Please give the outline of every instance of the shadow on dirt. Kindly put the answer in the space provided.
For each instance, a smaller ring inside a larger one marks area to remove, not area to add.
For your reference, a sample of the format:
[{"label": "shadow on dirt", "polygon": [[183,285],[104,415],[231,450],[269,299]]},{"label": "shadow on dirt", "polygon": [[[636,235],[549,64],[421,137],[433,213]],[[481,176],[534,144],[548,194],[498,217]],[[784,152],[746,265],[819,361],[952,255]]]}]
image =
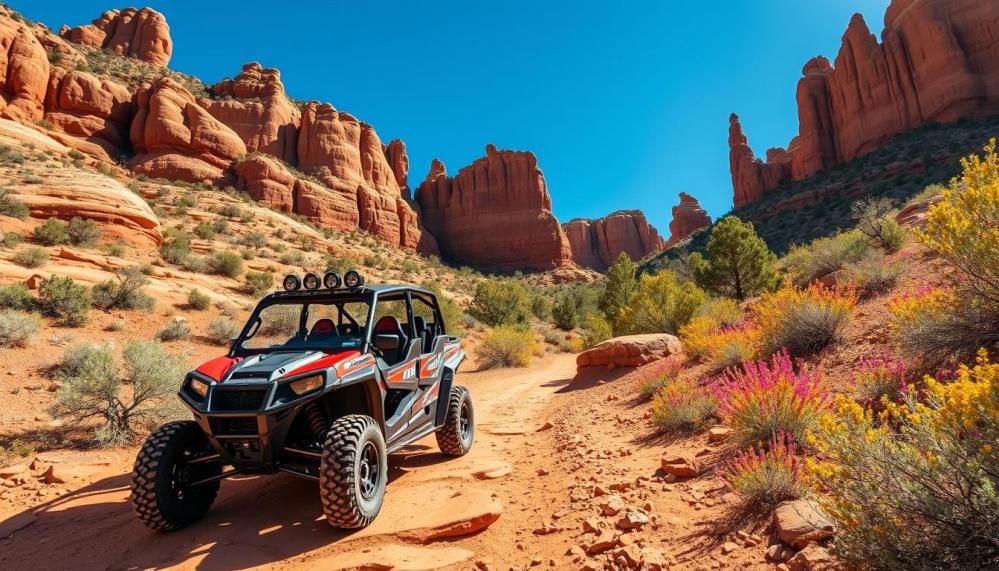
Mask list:
[{"label": "shadow on dirt", "polygon": [[587,367],[580,370],[573,378],[547,382],[542,386],[551,387],[557,386],[561,387],[555,392],[560,394],[589,389],[593,388],[601,384],[615,381],[626,376],[634,370],[633,368],[623,368],[608,369],[601,367]]},{"label": "shadow on dirt", "polygon": [[[254,567],[287,559],[345,540],[353,533],[332,528],[323,520],[317,483],[285,475],[233,478],[223,482],[218,498],[205,519],[179,531],[167,533],[157,533],[143,526],[133,514],[128,500],[130,473],[108,477],[0,520],[0,529],[10,537],[0,538],[0,569],[87,569],[132,568],[155,569],[177,566],[202,570],[216,570]],[[389,482],[416,468],[444,462],[448,459],[425,446],[411,446],[391,456]]]}]

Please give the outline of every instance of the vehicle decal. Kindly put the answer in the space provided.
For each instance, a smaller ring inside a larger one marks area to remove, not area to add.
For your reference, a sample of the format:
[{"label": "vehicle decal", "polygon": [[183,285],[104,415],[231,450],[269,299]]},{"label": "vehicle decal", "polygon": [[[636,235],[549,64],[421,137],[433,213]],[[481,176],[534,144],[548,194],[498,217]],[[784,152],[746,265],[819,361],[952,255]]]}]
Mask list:
[{"label": "vehicle decal", "polygon": [[411,381],[417,378],[417,367],[418,361],[413,360],[405,363],[390,371],[386,375],[386,380],[390,383],[396,383],[400,382]]},{"label": "vehicle decal", "polygon": [[420,376],[421,378],[433,376],[440,367],[442,360],[442,355],[439,354],[427,357],[421,359],[421,365]]},{"label": "vehicle decal", "polygon": [[414,412],[434,402],[438,397],[440,389],[440,380],[437,380],[434,385],[428,388],[424,394],[415,402],[410,412]]},{"label": "vehicle decal", "polygon": [[320,354],[319,358],[303,363],[297,363],[298,367],[283,374],[281,378],[302,374],[313,370],[318,371],[327,369],[331,367],[336,366],[339,373],[344,362],[349,360],[354,361],[359,354],[357,351],[348,351],[350,352],[336,353],[324,356]]},{"label": "vehicle decal", "polygon": [[230,358],[226,356],[220,356],[207,361],[199,366],[195,371],[216,381],[221,380],[226,373],[231,369],[233,365],[239,362],[241,358]]}]

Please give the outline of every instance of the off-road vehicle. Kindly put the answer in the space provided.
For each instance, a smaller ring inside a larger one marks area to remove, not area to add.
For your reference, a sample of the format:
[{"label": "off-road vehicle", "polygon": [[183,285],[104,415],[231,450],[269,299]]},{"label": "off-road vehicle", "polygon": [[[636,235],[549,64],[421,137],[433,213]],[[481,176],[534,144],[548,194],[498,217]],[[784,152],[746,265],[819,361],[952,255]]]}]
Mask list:
[{"label": "off-road vehicle", "polygon": [[140,521],[156,530],[177,530],[203,517],[215,499],[222,479],[235,474],[272,474],[283,472],[318,481],[323,513],[330,524],[342,528],[364,528],[374,520],[383,504],[389,454],[434,432],[441,452],[452,457],[467,454],[473,442],[474,414],[468,389],[454,384],[454,376],[465,355],[458,338],[448,336],[434,292],[405,285],[365,285],[360,273],[349,271],[342,278],[337,274],[289,276],[283,280],[284,290],[263,296],[226,355],[209,360],[187,375],[178,394],[195,419],[164,424],[148,437],[137,456],[132,476],[131,503]]}]

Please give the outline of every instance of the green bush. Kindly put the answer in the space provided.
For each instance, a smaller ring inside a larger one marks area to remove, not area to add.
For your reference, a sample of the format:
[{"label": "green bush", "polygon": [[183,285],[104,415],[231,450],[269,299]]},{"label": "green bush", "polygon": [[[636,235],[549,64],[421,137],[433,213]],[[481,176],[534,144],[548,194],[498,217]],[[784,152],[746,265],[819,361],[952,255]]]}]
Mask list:
[{"label": "green bush", "polygon": [[190,327],[186,321],[178,318],[173,320],[168,324],[159,330],[156,334],[156,338],[161,341],[172,341],[186,338],[190,333]]},{"label": "green bush", "polygon": [[36,227],[33,232],[34,240],[44,245],[49,246],[65,244],[69,243],[70,238],[66,224],[55,218],[50,218],[44,223]]},{"label": "green bush", "polygon": [[532,333],[525,331],[521,331],[509,326],[500,326],[491,331],[484,339],[476,351],[476,356],[480,369],[488,369],[506,367],[524,367],[529,366],[534,348],[534,339]]},{"label": "green bush", "polygon": [[206,221],[201,221],[195,226],[194,232],[198,237],[207,240],[211,240],[215,238],[216,232],[212,224]]},{"label": "green bush", "polygon": [[101,229],[95,221],[85,219],[78,217],[74,217],[70,221],[67,228],[67,232],[70,242],[75,245],[85,247],[91,247],[97,244],[102,235]]},{"label": "green bush", "polygon": [[245,275],[244,279],[245,281],[244,290],[251,295],[255,297],[261,296],[272,288],[274,284],[274,276],[272,272],[268,271],[260,272],[248,271]]},{"label": "green bush", "polygon": [[0,289],[0,309],[11,309],[28,311],[34,308],[34,299],[30,290],[24,283],[15,283],[1,288]]},{"label": "green bush", "polygon": [[615,262],[608,269],[604,287],[599,299],[599,307],[606,317],[608,322],[613,326],[616,324],[620,310],[629,302],[637,287],[638,283],[636,276],[637,266],[625,252],[621,252]]},{"label": "green bush", "polygon": [[902,273],[902,267],[896,263],[890,263],[882,256],[869,256],[859,262],[847,264],[844,268],[846,276],[846,282],[852,284],[862,298],[868,298],[889,291],[894,287]]},{"label": "green bush", "polygon": [[267,242],[266,236],[262,233],[258,231],[253,231],[244,236],[241,241],[242,245],[251,248],[260,248],[266,246]]},{"label": "green bush", "polygon": [[582,325],[585,330],[583,337],[583,343],[585,348],[590,348],[612,337],[613,333],[611,326],[602,314],[594,312],[586,315],[582,321]]},{"label": "green bush", "polygon": [[580,312],[577,299],[572,291],[558,293],[552,307],[552,317],[556,326],[565,331],[570,331],[579,326],[580,318]]},{"label": "green bush", "polygon": [[0,189],[0,215],[14,217],[22,220],[27,218],[30,212],[28,207],[22,202],[11,194],[9,190],[5,189]]},{"label": "green bush", "polygon": [[197,289],[193,288],[188,292],[187,301],[188,305],[193,309],[202,311],[208,309],[211,305],[211,297]]},{"label": "green bush", "polygon": [[530,295],[524,286],[516,282],[508,281],[486,280],[478,284],[469,311],[472,316],[490,326],[508,325],[513,326],[525,326],[530,323],[531,310],[530,303]]},{"label": "green bush", "polygon": [[244,269],[244,263],[241,256],[234,252],[220,252],[212,254],[208,259],[208,266],[210,273],[235,278],[242,274]]},{"label": "green bush", "polygon": [[552,311],[553,305],[546,295],[540,294],[532,295],[531,306],[531,311],[534,317],[543,322],[546,322],[552,319]]},{"label": "green bush", "polygon": [[183,378],[186,369],[183,357],[168,354],[159,342],[151,341],[132,341],[125,345],[123,354],[124,368],[119,368],[112,346],[90,344],[73,347],[66,352],[59,374],[63,386],[51,411],[54,417],[67,419],[75,425],[88,426],[92,420],[100,420],[95,439],[103,445],[120,445],[132,442],[142,429],[150,429],[160,422],[180,417],[182,412],[175,397],[178,384]]},{"label": "green bush", "polygon": [[851,213],[857,221],[857,230],[866,236],[875,244],[888,253],[894,253],[900,250],[904,244],[907,236],[907,231],[899,225],[895,218],[895,209],[891,200],[883,198],[868,198],[855,202],[851,207]]},{"label": "green bush", "polygon": [[693,317],[695,313],[708,299],[707,295],[693,283],[688,281],[680,283],[672,272],[662,271],[654,275],[643,275],[632,298],[619,312],[618,323],[621,331],[629,334],[648,333],[669,333],[674,334]]},{"label": "green bush", "polygon": [[38,290],[38,304],[42,314],[56,319],[60,324],[71,327],[80,327],[88,321],[91,304],[90,292],[87,287],[75,283],[71,278],[52,275],[48,278],[41,281]]},{"label": "green bush", "polygon": [[46,264],[49,260],[49,256],[48,252],[45,248],[38,246],[26,246],[16,251],[12,261],[26,268],[37,268]]},{"label": "green bush", "polygon": [[34,313],[23,313],[10,309],[0,309],[0,347],[25,347],[30,339],[38,330],[40,326],[40,318]]},{"label": "green bush", "polygon": [[301,315],[301,308],[293,305],[273,305],[265,309],[261,316],[263,322],[260,328],[260,334],[266,336],[282,336],[286,337],[297,334],[299,330],[299,323]]},{"label": "green bush", "polygon": [[134,266],[123,270],[116,270],[114,278],[96,285],[92,288],[91,295],[93,306],[103,310],[120,309],[142,309],[150,312],[155,304],[155,300],[143,291],[149,282],[149,278],[144,275],[139,267]]},{"label": "green bush", "polygon": [[741,301],[765,291],[772,290],[779,286],[781,279],[775,267],[776,257],[757,234],[752,223],[742,221],[734,216],[727,216],[713,226],[706,248],[706,257],[698,253],[692,254],[689,261],[696,281],[702,287],[727,297],[732,297]]},{"label": "green bush", "polygon": [[5,232],[0,230],[0,246],[12,249],[19,245],[23,239],[20,235],[9,231]]},{"label": "green bush", "polygon": [[849,264],[856,263],[867,257],[870,250],[870,240],[856,229],[816,240],[805,246],[794,246],[783,260],[794,284],[803,287],[820,278],[842,269]]},{"label": "green bush", "polygon": [[190,255],[190,240],[186,235],[179,234],[167,239],[162,245],[160,249],[161,256],[166,262],[177,265],[181,265]]},{"label": "green bush", "polygon": [[213,343],[217,345],[224,345],[230,342],[233,337],[239,332],[237,325],[232,321],[225,317],[220,317],[210,322],[207,331],[207,338]]}]

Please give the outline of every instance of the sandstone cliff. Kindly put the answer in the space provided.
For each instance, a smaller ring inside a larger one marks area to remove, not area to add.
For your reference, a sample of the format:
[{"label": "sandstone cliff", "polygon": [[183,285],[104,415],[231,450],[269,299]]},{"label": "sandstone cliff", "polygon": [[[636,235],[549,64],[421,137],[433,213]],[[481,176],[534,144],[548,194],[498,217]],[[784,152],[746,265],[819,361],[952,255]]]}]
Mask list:
[{"label": "sandstone cliff", "polygon": [[710,217],[694,197],[682,191],[679,195],[680,203],[672,208],[672,219],[669,225],[670,237],[665,246],[670,247],[683,240],[697,230],[710,226],[712,222]]},{"label": "sandstone cliff", "polygon": [[777,150],[766,164],[754,158],[734,114],[729,134],[730,163],[736,209],[752,202],[786,179],[801,180],[832,166],[870,152],[894,136],[931,122],[950,122],[967,116],[999,112],[999,3],[976,0],[893,0],[887,10],[880,43],[859,14],[853,17],[842,40],[842,47],[833,64],[819,56],[805,64],[797,89],[799,132],[785,151]]},{"label": "sandstone cliff", "polygon": [[122,10],[112,10],[105,12],[90,24],[71,28],[64,26],[60,33],[62,37],[79,44],[101,49],[108,49],[118,55],[134,58],[164,66],[169,62],[173,46],[168,26],[163,15],[149,8],[127,8]]},{"label": "sandstone cliff", "polygon": [[638,261],[650,253],[663,249],[665,244],[655,227],[649,224],[641,211],[619,211],[598,219],[575,219],[562,225],[570,245],[573,261],[578,265],[603,271],[616,260],[620,253],[625,252],[633,261]]}]

